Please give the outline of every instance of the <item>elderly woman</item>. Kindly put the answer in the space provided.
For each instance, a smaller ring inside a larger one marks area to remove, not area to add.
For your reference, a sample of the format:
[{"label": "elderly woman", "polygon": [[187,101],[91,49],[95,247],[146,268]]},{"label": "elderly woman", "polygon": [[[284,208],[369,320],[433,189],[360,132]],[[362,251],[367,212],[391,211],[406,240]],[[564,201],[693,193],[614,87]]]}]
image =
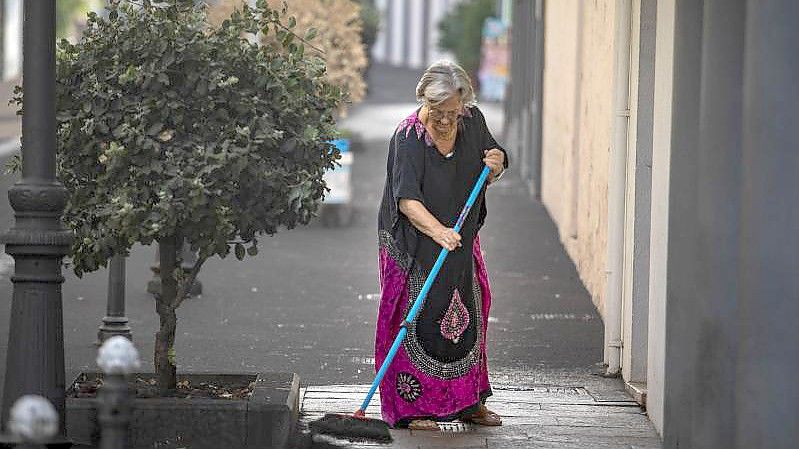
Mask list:
[{"label": "elderly woman", "polygon": [[382,383],[380,390],[383,419],[392,426],[407,426],[413,429],[438,429],[437,422],[457,419],[483,425],[501,425],[500,417],[486,408],[484,402],[491,394],[487,371],[485,342],[491,296],[485,264],[481,254],[478,233],[486,218],[485,191],[481,194],[458,234],[452,228],[484,164],[491,168],[489,183],[497,180],[508,165],[505,153],[489,132],[484,116],[475,105],[475,96],[468,76],[460,66],[443,60],[426,69],[416,89],[416,97],[423,105],[399,124],[390,142],[386,182],[379,215],[379,252],[381,295],[376,335],[376,365],[382,364],[413,302],[416,298],[442,247],[451,251]]}]

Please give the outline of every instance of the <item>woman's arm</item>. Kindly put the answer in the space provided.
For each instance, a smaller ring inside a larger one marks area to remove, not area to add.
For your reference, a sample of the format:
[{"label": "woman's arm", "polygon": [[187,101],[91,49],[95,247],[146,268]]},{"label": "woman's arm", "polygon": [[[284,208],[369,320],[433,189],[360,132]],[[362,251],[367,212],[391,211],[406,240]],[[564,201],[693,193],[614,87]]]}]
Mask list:
[{"label": "woman's arm", "polygon": [[399,200],[399,208],[402,213],[407,216],[413,226],[420,231],[431,238],[437,243],[451,252],[461,245],[461,236],[451,228],[447,228],[434,217],[420,201],[411,199],[403,198]]},{"label": "woman's arm", "polygon": [[482,145],[484,153],[484,163],[491,168],[491,173],[488,184],[491,184],[499,179],[503,175],[505,170],[509,166],[507,153],[505,149],[497,143],[490,131],[486,122],[485,116],[479,108],[474,107],[473,110],[477,117],[481,129],[482,139]]}]

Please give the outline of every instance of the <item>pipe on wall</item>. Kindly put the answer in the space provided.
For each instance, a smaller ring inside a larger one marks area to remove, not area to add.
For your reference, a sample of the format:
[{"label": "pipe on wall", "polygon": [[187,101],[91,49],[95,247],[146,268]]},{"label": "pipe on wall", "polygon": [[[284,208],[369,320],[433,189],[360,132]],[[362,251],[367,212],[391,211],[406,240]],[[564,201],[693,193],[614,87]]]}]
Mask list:
[{"label": "pipe on wall", "polygon": [[622,303],[624,235],[626,178],[626,166],[630,109],[629,111],[631,10],[631,0],[616,0],[615,65],[613,103],[613,138],[610,156],[610,165],[608,187],[608,225],[606,273],[607,277],[605,304],[605,343],[604,360],[607,367],[606,376],[618,376],[621,368],[622,332]]}]

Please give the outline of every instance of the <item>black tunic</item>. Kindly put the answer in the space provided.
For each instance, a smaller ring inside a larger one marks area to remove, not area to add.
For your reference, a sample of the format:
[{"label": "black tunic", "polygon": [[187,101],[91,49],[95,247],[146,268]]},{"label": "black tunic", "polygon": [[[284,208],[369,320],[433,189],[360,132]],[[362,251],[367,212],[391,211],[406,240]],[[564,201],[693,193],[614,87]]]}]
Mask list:
[{"label": "black tunic", "polygon": [[[402,198],[419,200],[434,217],[447,227],[453,227],[482,169],[485,150],[496,148],[505,151],[497,143],[488,129],[482,112],[476,107],[469,107],[460,119],[458,132],[452,153],[445,157],[436,148],[418,117],[418,110],[400,124],[390,143],[387,165],[387,175],[378,223],[379,231],[391,235],[393,245],[413,263],[418,264],[425,273],[429,273],[441,249],[434,240],[416,229],[405,215],[399,211],[399,202]],[[446,363],[463,358],[475,344],[478,334],[472,287],[473,272],[472,259],[473,242],[486,217],[485,187],[460,230],[462,247],[450,253],[428,295],[428,299],[417,317],[417,334],[424,351],[433,358]],[[469,326],[454,343],[442,337],[440,319],[446,312],[455,289],[459,292],[461,300],[472,315]],[[504,162],[508,167],[507,153]]]}]

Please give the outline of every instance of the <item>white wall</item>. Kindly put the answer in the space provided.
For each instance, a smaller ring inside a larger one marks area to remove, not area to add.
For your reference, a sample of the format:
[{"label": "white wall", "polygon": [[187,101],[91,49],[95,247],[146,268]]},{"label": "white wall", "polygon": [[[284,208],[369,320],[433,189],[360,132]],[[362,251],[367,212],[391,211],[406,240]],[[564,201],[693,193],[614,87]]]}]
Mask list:
[{"label": "white wall", "polygon": [[669,170],[670,163],[673,72],[675,0],[659,0],[657,4],[654,122],[653,137],[652,192],[650,259],[649,324],[647,386],[647,409],[649,416],[659,433],[663,434],[663,407],[665,364],[666,283],[668,246]]},{"label": "white wall", "polygon": [[405,0],[411,3],[410,9],[411,13],[407,26],[405,28],[410,47],[407,64],[411,67],[420,68],[425,66],[423,44],[424,46],[424,33],[428,30],[424,30],[424,20],[423,16],[427,13],[424,9],[425,5],[423,0]]},{"label": "white wall", "polygon": [[404,15],[405,8],[403,3],[407,0],[394,0],[391,4],[392,11],[391,12],[392,22],[386,24],[391,35],[391,45],[389,49],[388,62],[397,66],[403,65],[403,41],[409,33],[406,31],[407,25],[407,19]]},{"label": "white wall", "polygon": [[382,61],[386,59],[388,52],[386,45],[387,40],[386,39],[387,27],[385,22],[386,10],[388,4],[388,0],[376,0],[375,3],[376,8],[381,18],[383,18],[380,23],[375,43],[372,48],[372,56],[375,60]]},{"label": "white wall", "polygon": [[5,22],[4,26],[3,47],[4,57],[2,79],[7,80],[15,78],[21,75],[22,69],[22,38],[23,10],[22,8],[23,0],[6,0],[3,15]]}]

